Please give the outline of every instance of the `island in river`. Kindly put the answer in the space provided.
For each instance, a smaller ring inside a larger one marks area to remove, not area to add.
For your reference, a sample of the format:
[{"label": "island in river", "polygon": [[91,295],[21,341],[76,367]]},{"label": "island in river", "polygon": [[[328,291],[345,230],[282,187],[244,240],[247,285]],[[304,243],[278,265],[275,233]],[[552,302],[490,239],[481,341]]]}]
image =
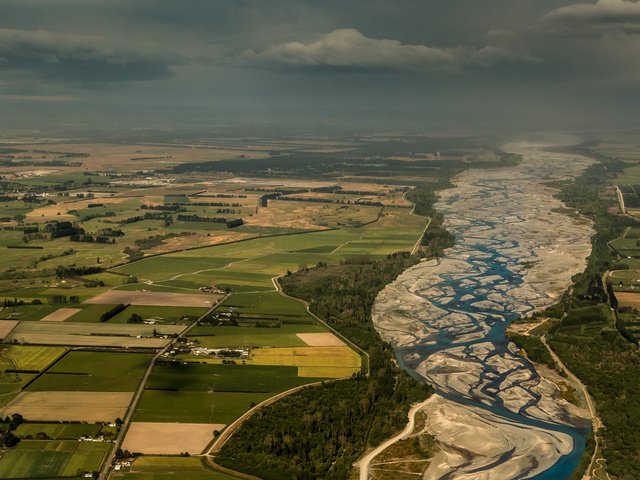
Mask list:
[{"label": "island in river", "polygon": [[541,480],[569,478],[579,462],[590,426],[589,414],[564,400],[555,384],[539,375],[535,368],[505,337],[505,329],[513,320],[553,304],[570,285],[571,277],[583,270],[591,247],[592,226],[589,221],[562,213],[562,205],[547,182],[577,177],[593,161],[583,156],[548,152],[540,145],[520,143],[506,146],[505,150],[522,155],[522,161],[517,166],[495,169],[468,169],[453,179],[454,188],[443,191],[436,207],[445,217],[447,229],[456,236],[456,243],[442,259],[425,261],[407,270],[379,294],[373,309],[373,320],[383,339],[392,344],[402,365],[416,377],[433,385],[438,392],[420,408],[426,415],[424,430],[436,438],[440,449],[424,473],[424,479],[489,480],[532,478]]}]

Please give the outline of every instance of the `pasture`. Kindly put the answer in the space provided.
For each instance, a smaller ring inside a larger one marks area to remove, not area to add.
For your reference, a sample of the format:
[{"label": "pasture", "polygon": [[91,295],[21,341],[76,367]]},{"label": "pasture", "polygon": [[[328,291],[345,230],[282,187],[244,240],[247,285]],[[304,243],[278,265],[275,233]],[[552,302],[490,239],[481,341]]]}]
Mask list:
[{"label": "pasture", "polygon": [[47,442],[23,440],[15,447],[9,450],[0,457],[0,478],[41,478],[74,477],[81,475],[87,472],[94,472],[99,470],[111,446],[109,443],[91,442],[77,442],[64,440]]},{"label": "pasture", "polygon": [[116,392],[128,392],[136,390],[144,372],[153,355],[148,354],[136,354],[101,352],[79,351],[71,351],[49,369],[28,387],[27,391],[62,391],[73,390],[77,391]]},{"label": "pasture", "polygon": [[[89,305],[81,304],[80,308],[67,310],[76,310],[76,312],[64,319],[64,321],[86,323],[96,323],[100,322],[100,316],[112,309],[116,305]],[[47,321],[46,317],[40,321]]]},{"label": "pasture", "polygon": [[46,368],[57,359],[66,352],[66,348],[50,347],[34,347],[1,345],[0,350],[0,406],[4,406],[8,403],[30,382],[36,377],[38,373]]},{"label": "pasture", "polygon": [[35,437],[38,433],[45,433],[48,438],[55,440],[69,440],[78,439],[82,436],[95,436],[101,431],[102,424],[76,423],[22,423],[14,432],[15,435],[21,438]]},{"label": "pasture", "polygon": [[51,364],[65,353],[67,349],[63,347],[50,347],[28,346],[13,345],[11,346],[2,346],[0,349],[0,357],[8,359],[13,363],[15,370],[26,370],[41,371],[45,369]]},{"label": "pasture", "polygon": [[25,304],[12,307],[3,308],[0,312],[0,318],[7,319],[25,321],[32,321],[39,320],[52,313],[58,310],[60,306],[54,305],[49,305],[45,304],[41,305],[35,305]]},{"label": "pasture", "polygon": [[359,356],[347,346],[338,346],[336,347],[305,347],[283,348],[257,348],[252,350],[247,364],[256,365],[284,365],[300,367],[351,367],[355,373],[360,370],[361,360]]},{"label": "pasture", "polygon": [[178,363],[174,364],[158,364],[154,369],[146,386],[146,390],[171,391],[239,392],[254,393],[276,393],[307,383],[304,379],[298,378],[296,367],[284,366],[215,365],[195,363]]},{"label": "pasture", "polygon": [[[316,323],[306,323],[288,324],[282,323],[276,315],[274,326],[269,327],[255,326],[256,322],[265,322],[264,318],[250,317],[244,314],[237,322],[242,322],[241,326],[198,326],[188,332],[187,338],[197,340],[199,346],[211,348],[232,347],[285,347],[306,346],[305,341],[297,334],[304,333],[313,334],[317,333],[322,334],[327,331],[325,327]],[[267,322],[272,322],[271,318],[267,317]]]},{"label": "pasture", "polygon": [[[313,266],[319,262],[338,263],[344,256],[363,255],[378,257],[402,250],[410,250],[422,233],[426,220],[410,214],[407,208],[387,207],[377,221],[365,226],[350,226],[343,224],[340,229],[300,234],[255,238],[240,242],[213,246],[148,258],[116,268],[113,270],[154,282],[153,286],[159,286],[196,291],[199,287],[214,285],[220,288],[227,288],[234,292],[273,291],[272,277],[284,274],[289,270],[294,271],[303,266]],[[121,286],[117,291],[130,290],[132,286]],[[269,207],[260,211],[269,211]],[[285,204],[296,202],[279,202]]]},{"label": "pasture", "polygon": [[273,393],[208,392],[196,391],[171,391],[145,390],[134,415],[134,421],[157,422],[202,423],[211,423],[230,424],[253,405],[261,402],[272,396]]}]

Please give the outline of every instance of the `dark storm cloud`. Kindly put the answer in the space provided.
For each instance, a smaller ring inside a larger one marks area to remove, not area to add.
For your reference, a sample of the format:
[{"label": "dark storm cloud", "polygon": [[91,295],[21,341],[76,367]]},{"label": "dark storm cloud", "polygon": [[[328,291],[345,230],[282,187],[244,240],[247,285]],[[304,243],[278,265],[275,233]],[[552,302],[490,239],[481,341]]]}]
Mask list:
[{"label": "dark storm cloud", "polygon": [[582,37],[598,37],[610,34],[625,34],[629,35],[640,34],[640,1],[628,0],[599,0],[595,3],[580,3],[562,7],[547,13],[540,21],[541,30],[554,35]]},{"label": "dark storm cloud", "polygon": [[112,38],[64,34],[41,30],[26,30],[0,29],[0,71],[21,72],[54,81],[71,82],[120,82],[161,79],[172,75],[171,67],[185,62],[184,57],[167,50],[123,42]]},{"label": "dark storm cloud", "polygon": [[475,118],[484,123],[504,118],[506,123],[600,121],[607,116],[621,122],[634,121],[640,97],[640,36],[638,32],[640,1],[620,0],[333,0],[157,0],[0,0],[0,103],[29,104],[42,103],[61,110],[84,104],[87,110],[108,111],[103,107],[132,106],[140,111],[160,105],[213,112],[250,112],[268,119],[277,112],[295,111],[303,120],[321,114],[326,118],[381,119],[409,118],[461,124]]},{"label": "dark storm cloud", "polygon": [[308,43],[294,42],[275,44],[261,51],[250,49],[244,51],[243,56],[249,63],[271,67],[282,66],[286,67],[350,69],[375,70],[427,70],[432,69],[457,70],[465,66],[479,66],[488,67],[494,64],[504,62],[531,61],[537,60],[525,52],[513,49],[508,39],[516,35],[510,32],[495,32],[489,36],[490,43],[479,48],[465,47],[432,47],[424,45],[408,45],[394,39],[378,39],[367,37],[355,29],[338,29],[324,35],[314,41]]}]

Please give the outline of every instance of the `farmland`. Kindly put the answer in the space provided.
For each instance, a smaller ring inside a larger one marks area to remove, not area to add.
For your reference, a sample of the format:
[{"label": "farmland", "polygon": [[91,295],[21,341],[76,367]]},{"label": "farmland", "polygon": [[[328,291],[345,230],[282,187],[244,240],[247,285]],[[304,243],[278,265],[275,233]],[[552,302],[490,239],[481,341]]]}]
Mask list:
[{"label": "farmland", "polygon": [[112,324],[104,323],[38,322],[24,322],[17,326],[10,335],[9,340],[25,344],[65,345],[82,346],[113,346],[118,347],[123,346],[153,348],[165,345],[169,342],[169,338],[162,338],[157,336],[175,335],[185,329],[181,326],[167,325],[152,326],[148,325]]},{"label": "farmland", "polygon": [[[360,141],[292,140],[238,142],[227,138],[224,144],[193,149],[184,145],[61,144],[50,150],[68,152],[69,164],[39,147],[22,145],[15,154],[16,166],[37,149],[39,162],[56,162],[56,167],[43,172],[9,166],[5,180],[12,190],[0,204],[0,292],[3,302],[0,318],[5,343],[0,349],[0,416],[20,413],[27,421],[14,432],[22,441],[0,458],[0,471],[19,477],[64,475],[97,470],[120,428],[125,442],[116,446],[141,450],[145,456],[111,474],[113,478],[227,478],[204,467],[198,459],[147,456],[160,453],[176,455],[183,451],[198,453],[213,440],[213,430],[222,430],[258,403],[296,387],[360,375],[369,368],[359,349],[308,311],[306,303],[283,294],[277,281],[318,266],[356,264],[384,258],[399,251],[411,251],[418,244],[429,219],[414,214],[406,193],[415,185],[438,181],[466,166],[466,153],[443,153],[448,164],[422,157],[408,161],[382,157],[372,162],[336,161],[335,152],[359,152]],[[104,435],[105,445],[85,455],[75,444],[78,437]],[[302,157],[294,162],[271,156],[274,151]],[[132,420],[111,428],[100,424],[126,418],[129,412]],[[478,145],[464,140],[466,152],[474,152]],[[265,161],[279,174],[264,175]],[[314,151],[326,157],[327,164],[317,164]],[[41,462],[41,470],[30,470],[25,466]],[[43,433],[49,440],[37,440],[29,440]],[[155,445],[144,441],[156,436]]]},{"label": "farmland", "polygon": [[4,417],[17,413],[32,421],[51,422],[61,421],[72,422],[76,421],[89,423],[104,422],[113,422],[118,418],[122,418],[128,409],[133,393],[129,392],[102,392],[80,391],[40,391],[36,392],[22,391],[0,410],[0,415]]},{"label": "farmland", "polygon": [[34,437],[40,433],[45,433],[50,439],[57,440],[76,440],[83,436],[88,437],[96,436],[101,430],[101,425],[96,424],[78,423],[22,423],[15,432],[18,437],[25,438]]},{"label": "farmland", "polygon": [[98,471],[107,454],[110,444],[100,442],[46,441],[47,442],[24,440],[18,446],[3,454],[0,458],[0,478],[40,478],[73,477],[81,475],[85,473]]},{"label": "farmland", "polygon": [[135,391],[144,371],[152,356],[148,354],[135,354],[81,351],[73,351],[68,354],[49,369],[28,387],[28,391],[64,391],[68,390],[85,391],[119,391],[126,392]]},{"label": "farmland", "polygon": [[207,423],[219,423],[227,425],[231,423],[252,406],[274,395],[271,393],[218,392],[182,391],[173,392],[146,390],[143,395],[135,414],[134,421],[149,422]]},{"label": "farmland", "polygon": [[190,454],[200,454],[210,442],[214,431],[223,431],[225,424],[186,423],[136,422],[132,423],[123,446],[124,449],[133,452],[147,454],[170,454],[177,455],[186,452]]}]

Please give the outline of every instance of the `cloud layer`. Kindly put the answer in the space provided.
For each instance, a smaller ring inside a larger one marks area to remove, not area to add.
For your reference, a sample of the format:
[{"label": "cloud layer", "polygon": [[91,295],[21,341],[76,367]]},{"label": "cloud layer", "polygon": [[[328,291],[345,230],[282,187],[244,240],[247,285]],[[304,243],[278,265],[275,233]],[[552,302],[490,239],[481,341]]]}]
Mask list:
[{"label": "cloud layer", "polygon": [[640,34],[640,1],[626,0],[599,0],[594,4],[579,3],[555,9],[544,16],[541,20],[542,30],[553,35],[583,37],[598,37],[609,34],[624,34],[629,35]]},{"label": "cloud layer", "polygon": [[50,80],[86,82],[120,82],[166,78],[171,75],[171,66],[184,63],[184,59],[178,55],[167,50],[161,50],[150,47],[121,42],[111,38],[63,34],[40,30],[28,31],[24,30],[0,29],[0,71],[31,71]]},{"label": "cloud layer", "polygon": [[262,51],[248,49],[243,52],[243,58],[250,63],[270,67],[311,68],[378,70],[427,70],[431,69],[454,70],[470,65],[486,67],[501,62],[530,61],[534,60],[528,53],[511,48],[509,40],[515,35],[509,32],[496,32],[488,36],[489,44],[477,49],[465,47],[437,48],[424,45],[412,45],[404,44],[397,40],[368,38],[355,29],[337,29],[310,43],[293,42],[276,44]]}]

